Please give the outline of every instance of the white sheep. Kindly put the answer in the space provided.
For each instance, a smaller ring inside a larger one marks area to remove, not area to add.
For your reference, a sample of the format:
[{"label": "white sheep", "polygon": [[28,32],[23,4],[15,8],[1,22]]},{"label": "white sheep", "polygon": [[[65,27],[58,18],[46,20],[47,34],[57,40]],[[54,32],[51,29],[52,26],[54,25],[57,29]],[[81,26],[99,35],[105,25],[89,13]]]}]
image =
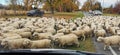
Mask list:
[{"label": "white sheep", "polygon": [[44,28],[43,32],[49,32],[53,34],[57,33],[56,32],[56,31],[53,27],[49,27],[45,29]]},{"label": "white sheep", "polygon": [[104,44],[104,50],[106,50],[106,46],[107,47],[111,45],[119,45],[119,51],[120,49],[120,36],[116,36],[118,35],[114,36],[106,37],[98,37],[97,41],[105,43]]},{"label": "white sheep", "polygon": [[53,40],[55,40],[57,37],[62,36],[65,34],[63,33],[57,33],[50,38]]},{"label": "white sheep", "polygon": [[32,37],[32,33],[30,32],[19,32],[18,34],[23,38],[31,38]]},{"label": "white sheep", "polygon": [[59,47],[64,47],[66,45],[71,45],[76,44],[78,48],[79,46],[78,37],[74,34],[67,34],[69,35],[65,35],[58,37],[57,37],[55,41],[59,43]]},{"label": "white sheep", "polygon": [[3,45],[5,49],[6,48],[8,47],[8,49],[20,49],[26,47],[29,43],[30,45],[30,40],[25,38],[21,38],[23,39],[17,39],[7,40],[3,40],[1,43],[2,47]]},{"label": "white sheep", "polygon": [[86,37],[85,36],[85,31],[83,30],[77,30],[70,32],[78,36],[78,38],[82,38],[82,36],[84,41]]},{"label": "white sheep", "polygon": [[34,32],[42,33],[44,28],[38,28],[37,30],[36,28]]},{"label": "white sheep", "polygon": [[1,33],[1,36],[5,38],[8,37],[15,37],[13,36],[22,37],[16,33],[11,33],[7,32],[9,33]]},{"label": "white sheep", "polygon": [[88,37],[92,37],[92,30],[89,26],[85,24],[85,27],[84,24],[82,28],[85,32],[85,36]]},{"label": "white sheep", "polygon": [[49,39],[52,35],[53,37],[52,33],[39,33],[35,32],[33,35],[34,37],[33,38],[41,40],[39,39]]},{"label": "white sheep", "polygon": [[29,48],[36,48],[34,49],[39,48],[50,48],[51,46],[51,40],[47,39],[43,39],[41,40],[35,40],[30,42]]},{"label": "white sheep", "polygon": [[105,37],[107,33],[106,32],[104,29],[99,29],[95,30],[95,36],[96,38],[101,36],[104,37]]}]

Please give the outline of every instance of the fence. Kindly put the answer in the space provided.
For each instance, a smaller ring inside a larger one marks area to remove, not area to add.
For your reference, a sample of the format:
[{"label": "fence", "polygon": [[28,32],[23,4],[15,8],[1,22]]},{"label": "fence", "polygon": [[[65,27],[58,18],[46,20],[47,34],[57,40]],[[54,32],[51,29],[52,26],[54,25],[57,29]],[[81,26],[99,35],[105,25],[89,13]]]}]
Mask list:
[{"label": "fence", "polygon": [[20,11],[8,10],[0,9],[0,16],[5,16],[18,15],[26,15],[26,12],[28,11]]}]

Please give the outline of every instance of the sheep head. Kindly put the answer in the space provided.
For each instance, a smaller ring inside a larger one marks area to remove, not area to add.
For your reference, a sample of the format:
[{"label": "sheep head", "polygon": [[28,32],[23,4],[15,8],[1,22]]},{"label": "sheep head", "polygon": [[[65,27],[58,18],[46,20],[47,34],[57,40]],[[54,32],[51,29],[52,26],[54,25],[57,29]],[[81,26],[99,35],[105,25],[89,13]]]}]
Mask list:
[{"label": "sheep head", "polygon": [[104,38],[105,37],[98,37],[97,40],[98,42],[102,42]]},{"label": "sheep head", "polygon": [[24,47],[30,45],[31,41],[32,40],[27,39],[23,41],[23,43]]}]

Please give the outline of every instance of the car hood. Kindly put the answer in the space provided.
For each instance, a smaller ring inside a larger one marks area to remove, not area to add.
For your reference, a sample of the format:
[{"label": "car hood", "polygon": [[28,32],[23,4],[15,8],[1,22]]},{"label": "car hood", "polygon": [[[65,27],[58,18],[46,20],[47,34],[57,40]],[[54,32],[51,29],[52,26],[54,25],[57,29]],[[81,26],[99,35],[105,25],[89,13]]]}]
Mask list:
[{"label": "car hood", "polygon": [[14,49],[14,50],[0,51],[0,53],[55,53],[59,54],[57,53],[62,54],[75,54],[79,55],[80,54],[85,55],[83,54],[88,55],[105,55],[103,54],[95,53],[83,51],[74,50],[62,49]]}]

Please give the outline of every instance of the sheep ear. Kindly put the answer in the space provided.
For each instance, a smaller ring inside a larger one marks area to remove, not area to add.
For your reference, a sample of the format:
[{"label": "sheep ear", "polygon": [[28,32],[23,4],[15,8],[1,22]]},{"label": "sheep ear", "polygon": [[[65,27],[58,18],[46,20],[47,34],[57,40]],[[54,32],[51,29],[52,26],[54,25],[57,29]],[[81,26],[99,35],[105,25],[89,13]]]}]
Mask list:
[{"label": "sheep ear", "polygon": [[55,38],[55,41],[58,41],[59,39],[59,37]]},{"label": "sheep ear", "polygon": [[38,36],[38,34],[33,35],[36,36]]},{"label": "sheep ear", "polygon": [[26,41],[27,44],[30,44],[30,41]]},{"label": "sheep ear", "polygon": [[25,40],[23,44],[23,45],[30,44],[30,41]]}]

